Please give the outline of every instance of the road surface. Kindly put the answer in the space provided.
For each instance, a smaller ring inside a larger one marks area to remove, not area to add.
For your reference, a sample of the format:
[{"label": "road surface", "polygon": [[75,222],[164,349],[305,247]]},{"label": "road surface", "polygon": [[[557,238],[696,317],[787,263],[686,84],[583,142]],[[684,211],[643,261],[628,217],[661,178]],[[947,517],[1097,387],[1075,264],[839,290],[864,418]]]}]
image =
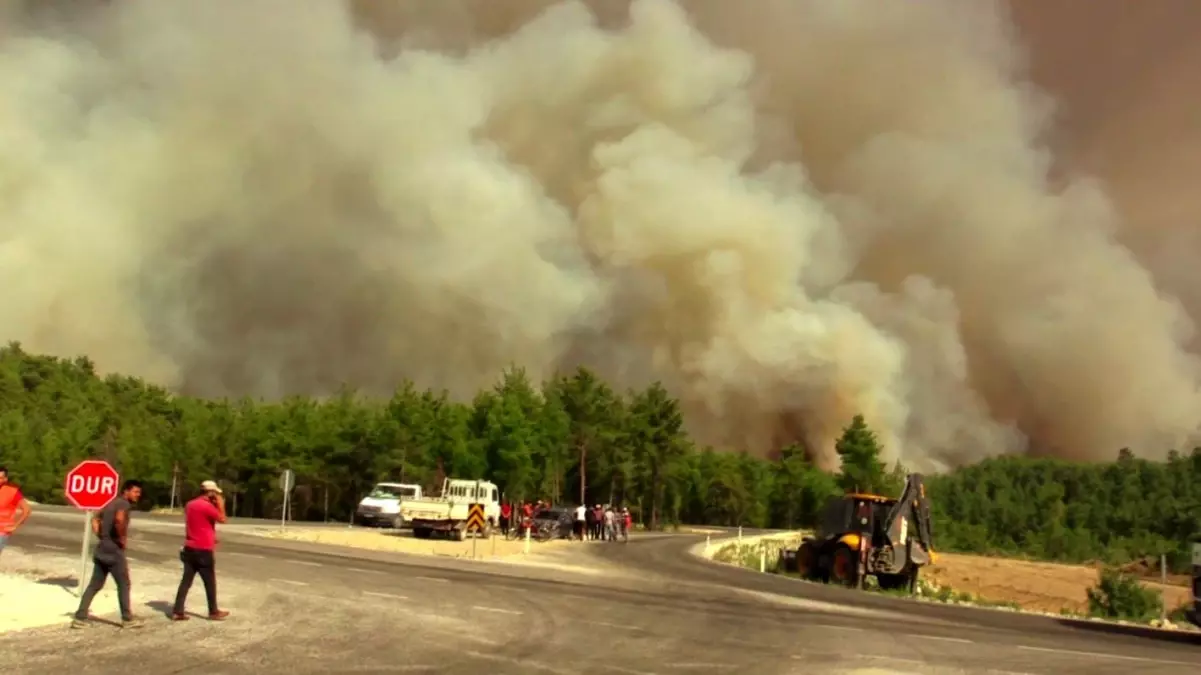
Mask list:
[{"label": "road surface", "polygon": [[[226,585],[246,588],[226,597],[235,615],[223,625],[198,620],[175,625],[156,615],[139,631],[124,631],[101,625],[79,632],[53,626],[0,638],[9,672],[107,673],[131,667],[157,673],[319,673],[420,672],[456,674],[570,674],[776,673],[1071,674],[1103,675],[1193,673],[1201,663],[1201,645],[1079,629],[1051,619],[910,602],[822,587],[707,563],[685,553],[698,537],[649,536],[623,544],[580,544],[579,555],[615,569],[637,569],[638,575],[589,576],[547,569],[367,552],[238,535],[231,530],[222,535],[220,574]],[[137,518],[131,552],[138,567],[178,566],[179,525]],[[31,521],[10,546],[32,551],[70,553],[78,544],[78,518],[44,512]],[[193,593],[193,606],[203,597],[198,587]]]}]

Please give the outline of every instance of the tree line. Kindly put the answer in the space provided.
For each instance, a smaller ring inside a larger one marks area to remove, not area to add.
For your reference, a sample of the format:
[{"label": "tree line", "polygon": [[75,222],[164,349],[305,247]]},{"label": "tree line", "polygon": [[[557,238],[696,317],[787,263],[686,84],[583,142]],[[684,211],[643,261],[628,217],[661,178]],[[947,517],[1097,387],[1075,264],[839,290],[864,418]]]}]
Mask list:
[{"label": "tree line", "polygon": [[[875,435],[861,416],[850,420],[836,448],[844,466],[836,475],[815,468],[802,445],[787,446],[770,458],[700,447],[689,438],[678,402],[658,382],[640,390],[618,392],[585,369],[536,384],[518,367],[501,374],[495,386],[465,402],[403,382],[388,399],[371,399],[348,389],[326,398],[291,397],[276,401],[241,399],[211,400],[180,396],[136,378],[114,375],[100,377],[87,357],[67,359],[27,353],[16,342],[0,349],[0,460],[32,500],[62,504],[64,472],[80,460],[93,457],[110,460],[123,475],[144,481],[146,505],[167,506],[174,485],[183,498],[206,479],[218,480],[230,494],[230,507],[238,517],[279,517],[282,501],[278,475],[287,468],[296,474],[291,513],[295,519],[345,520],[374,482],[388,480],[416,483],[434,491],[445,477],[493,479],[510,499],[545,498],[557,503],[618,503],[630,506],[639,521],[653,528],[675,523],[791,528],[815,526],[826,499],[850,489],[897,494],[903,481],[904,466],[885,467]],[[1027,556],[1068,561],[1103,560],[1114,564],[1167,553],[1178,568],[1187,564],[1188,543],[1201,534],[1201,448],[1160,463],[1138,459],[1123,449],[1113,462],[1085,464],[1021,456],[1000,457],[928,478],[937,549]]]}]

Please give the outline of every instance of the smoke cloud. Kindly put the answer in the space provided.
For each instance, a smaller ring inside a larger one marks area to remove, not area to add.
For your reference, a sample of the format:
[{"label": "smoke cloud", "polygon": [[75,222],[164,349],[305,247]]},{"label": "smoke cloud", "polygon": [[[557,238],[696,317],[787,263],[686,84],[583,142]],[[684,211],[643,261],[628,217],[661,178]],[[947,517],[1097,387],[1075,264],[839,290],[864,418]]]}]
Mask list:
[{"label": "smoke cloud", "polygon": [[661,379],[682,401],[699,441],[763,454],[789,441],[805,441],[823,466],[834,464],[833,439],[856,412],[879,431],[890,458],[927,471],[1003,453],[1031,451],[1082,459],[1112,456],[1123,445],[1152,456],[1192,440],[1201,424],[1201,376],[1189,314],[1119,239],[1126,226],[1096,180],[1056,178],[1046,139],[1055,106],[1027,80],[1024,53],[1004,4],[843,0],[833,3],[636,0],[629,2],[316,2],[119,0],[63,11],[0,0],[0,334],[36,351],[93,357],[98,365],[199,395],[329,394],[342,382],[386,394],[404,377],[466,397],[516,362],[538,377],[587,364],[623,387]]}]

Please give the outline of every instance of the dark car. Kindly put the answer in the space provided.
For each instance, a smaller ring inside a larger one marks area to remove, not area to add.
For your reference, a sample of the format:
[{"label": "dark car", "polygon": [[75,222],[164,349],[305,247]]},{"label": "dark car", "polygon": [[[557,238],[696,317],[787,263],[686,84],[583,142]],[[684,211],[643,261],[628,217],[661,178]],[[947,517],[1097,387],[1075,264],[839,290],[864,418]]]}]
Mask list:
[{"label": "dark car", "polygon": [[534,526],[532,534],[541,540],[570,539],[573,535],[574,509],[562,507],[553,507],[539,511],[534,518]]}]

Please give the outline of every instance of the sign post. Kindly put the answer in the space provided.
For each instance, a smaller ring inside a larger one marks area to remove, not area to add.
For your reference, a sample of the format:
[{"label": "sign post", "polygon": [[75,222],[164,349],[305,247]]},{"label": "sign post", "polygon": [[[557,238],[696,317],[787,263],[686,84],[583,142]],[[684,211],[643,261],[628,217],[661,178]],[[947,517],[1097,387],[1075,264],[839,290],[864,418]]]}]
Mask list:
[{"label": "sign post", "polygon": [[472,559],[476,560],[479,535],[487,529],[487,523],[484,511],[484,504],[480,502],[480,481],[477,480],[475,491],[474,500],[469,506],[466,528],[468,533],[472,535]]},{"label": "sign post", "polygon": [[283,503],[281,511],[281,529],[286,528],[286,523],[290,506],[290,494],[294,486],[294,472],[290,469],[285,469],[281,474],[279,481],[280,488],[283,493]]},{"label": "sign post", "polygon": [[108,462],[100,460],[84,460],[67,473],[64,486],[64,494],[67,500],[84,513],[80,563],[81,569],[76,595],[82,595],[87,575],[87,568],[92,512],[104,509],[118,494],[119,474]]}]

